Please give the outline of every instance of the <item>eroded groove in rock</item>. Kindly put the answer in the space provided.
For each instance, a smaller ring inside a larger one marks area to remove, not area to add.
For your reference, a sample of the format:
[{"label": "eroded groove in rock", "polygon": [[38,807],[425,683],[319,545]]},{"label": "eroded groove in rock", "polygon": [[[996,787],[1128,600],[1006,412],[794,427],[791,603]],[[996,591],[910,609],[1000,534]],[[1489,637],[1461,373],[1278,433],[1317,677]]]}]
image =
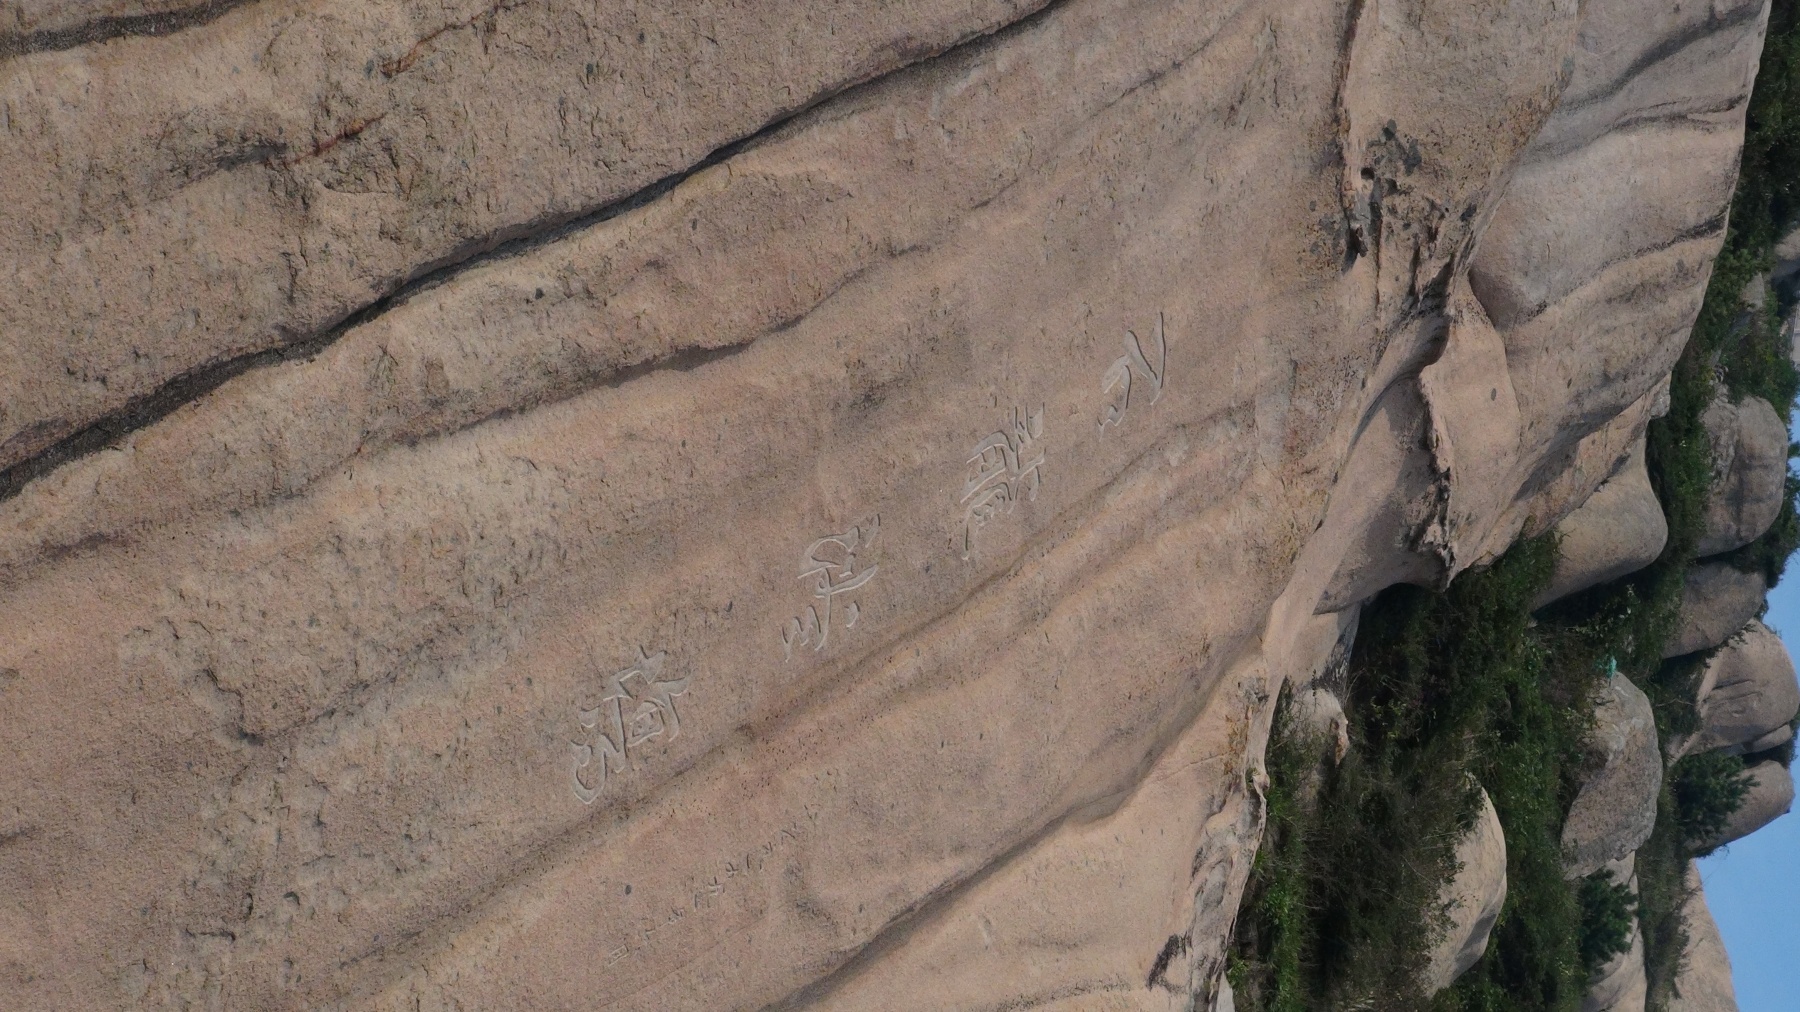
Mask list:
[{"label": "eroded groove in rock", "polygon": [[[34,19],[27,8],[36,5],[33,0],[14,0],[0,7],[0,19],[11,13],[13,22],[28,26],[22,31],[0,33],[0,60],[32,53],[63,50],[131,36],[163,36],[208,23],[234,9],[260,0],[200,0],[194,3],[123,0],[108,5],[120,13],[97,15],[91,8],[76,10],[71,17],[58,17],[56,10],[46,11]],[[48,0],[42,6],[63,6]]]},{"label": "eroded groove in rock", "polygon": [[[0,503],[15,538],[0,531],[0,582],[18,578],[76,545],[120,541],[194,508],[249,505],[296,493],[352,456],[469,427],[484,418],[564,399],[692,352],[709,353],[789,329],[853,279],[940,241],[963,211],[979,210],[1037,164],[1032,151],[1007,145],[961,166],[896,146],[882,157],[931,159],[947,176],[912,174],[860,194],[832,180],[794,172],[788,155],[799,133],[818,137],[834,153],[853,143],[868,114],[849,121],[824,108],[814,117],[796,117],[719,152],[694,170],[660,182],[588,219],[552,229],[475,260],[442,268],[330,334],[321,358],[290,362],[267,355],[220,369],[215,378],[235,376],[250,364],[280,365],[234,383],[200,409],[40,484],[15,503]],[[1042,140],[1066,135],[1191,57],[1197,49],[1161,53],[1162,63],[1126,79],[1097,82],[1073,118],[1040,113],[1030,122]],[[676,323],[644,332],[633,294],[623,312],[609,302],[658,275],[678,278],[695,293]],[[506,338],[457,342],[439,350],[432,319],[466,313],[505,318],[518,305],[536,307]],[[723,282],[734,277],[753,287],[766,264],[753,258],[756,245],[774,240],[814,249],[791,262],[787,290],[749,301]],[[823,234],[812,220],[832,204],[855,213],[855,235]],[[978,45],[916,68],[914,78],[986,58]],[[206,479],[191,491],[172,489],[163,475],[178,459],[189,474],[205,467]],[[125,425],[102,427],[70,447],[89,451],[116,439]],[[264,448],[247,454],[232,434],[244,425],[268,432]],[[933,113],[914,104],[907,111],[916,129],[927,129]],[[866,107],[880,84],[845,98],[849,108]],[[48,469],[31,466],[6,485],[16,488]],[[930,212],[894,215],[894,201],[917,207],[931,202]],[[170,397],[159,405],[172,411],[186,398]],[[468,273],[466,285],[445,286]]]},{"label": "eroded groove in rock", "polygon": [[[1042,0],[937,0],[926,10],[853,9],[817,19],[794,10],[777,21],[784,44],[764,45],[772,27],[759,14],[726,2],[673,17],[647,5],[584,10],[560,4],[493,7],[464,2],[445,10],[345,1],[291,13],[279,5],[258,5],[183,33],[171,64],[156,38],[122,39],[98,49],[38,54],[0,64],[0,98],[17,141],[0,156],[0,167],[20,178],[21,199],[0,235],[0,248],[19,265],[22,296],[2,308],[0,466],[14,465],[200,365],[310,339],[426,270],[485,251],[510,238],[580,217],[700,162],[710,152],[856,85],[1015,22],[1043,6]],[[558,96],[518,111],[498,107],[491,97],[504,87]],[[376,73],[434,31],[438,33],[404,74]],[[678,53],[690,66],[680,80],[660,73]],[[107,279],[103,287],[73,283],[83,269]],[[289,156],[254,163],[242,152],[274,150]],[[109,342],[120,331],[134,334],[129,349]]]},{"label": "eroded groove in rock", "polygon": [[[287,363],[311,361],[349,332],[371,322],[419,292],[441,285],[464,271],[513,256],[605,222],[661,198],[687,178],[715,164],[783,125],[779,123],[716,151],[691,168],[658,181],[627,197],[572,220],[543,223],[516,236],[501,237],[461,256],[454,256],[405,281],[400,288],[360,309],[324,333],[296,343],[243,355],[197,368],[109,416],[100,419],[32,457],[0,470],[0,504],[20,493],[31,482],[155,423],[246,373]],[[497,412],[533,407],[527,402],[493,409]],[[55,552],[69,546],[45,545],[46,551]],[[689,359],[672,357],[677,369]]]},{"label": "eroded groove in rock", "polygon": [[[1614,76],[1590,84],[1571,94],[1566,110],[1572,112],[1613,98],[1661,64],[1689,50],[1738,29],[1754,28],[1766,17],[1768,5],[1764,0],[1734,0],[1721,13],[1719,4],[1687,9],[1687,21],[1672,33],[1659,33],[1652,45],[1634,55],[1626,65],[1617,69]],[[1684,12],[1679,5],[1671,12],[1678,17]],[[1632,13],[1641,19],[1646,12],[1639,8]],[[1607,16],[1615,18],[1620,15],[1609,10]]]}]

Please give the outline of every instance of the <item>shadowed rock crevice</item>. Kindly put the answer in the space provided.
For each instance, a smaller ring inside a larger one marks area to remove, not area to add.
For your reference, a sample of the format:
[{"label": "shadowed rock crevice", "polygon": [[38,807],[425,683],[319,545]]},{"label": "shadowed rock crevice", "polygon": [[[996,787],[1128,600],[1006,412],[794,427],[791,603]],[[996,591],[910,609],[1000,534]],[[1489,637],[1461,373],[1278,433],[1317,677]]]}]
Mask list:
[{"label": "shadowed rock crevice", "polygon": [[444,25],[429,32],[417,41],[403,54],[382,64],[381,70],[384,75],[391,78],[406,71],[413,66],[424,52],[436,39],[449,32],[469,29],[482,22],[487,22],[484,30],[491,33],[494,19],[498,14],[521,7],[526,0],[513,0],[513,2],[502,2],[478,11],[461,21]]},{"label": "shadowed rock crevice", "polygon": [[[162,78],[152,77],[134,56],[154,39],[126,48],[88,72],[74,55],[47,54],[37,72],[47,80],[86,79],[56,101],[18,72],[3,82],[16,100],[17,163],[45,183],[0,241],[26,262],[21,282],[33,296],[7,308],[5,326],[21,369],[9,369],[0,466],[16,465],[214,362],[317,338],[357,311],[448,265],[594,215],[849,90],[1017,24],[1045,6],[1037,0],[936,0],[926,12],[852,11],[838,28],[777,15],[788,45],[756,48],[727,24],[758,18],[720,0],[710,36],[703,10],[688,18],[657,18],[652,10],[607,10],[599,21],[555,4],[481,9],[506,24],[477,40],[440,32],[405,75],[362,74],[360,50],[398,57],[416,42],[409,9],[401,3],[308,8],[288,17],[259,8],[205,26]],[[554,99],[506,116],[471,86],[476,77],[496,87],[548,88]],[[72,145],[116,166],[78,178],[52,152]],[[656,77],[671,49],[696,60],[690,80]],[[100,287],[72,282],[70,255],[95,265],[109,280]],[[736,108],[719,80],[735,71],[756,82]],[[197,106],[179,82],[217,74],[212,95]],[[129,356],[96,335],[132,332]],[[639,96],[621,106],[602,101],[609,88]],[[615,30],[641,13],[635,42]],[[58,344],[61,321],[83,321]],[[169,296],[193,308],[171,311]]]},{"label": "shadowed rock crevice", "polygon": [[202,0],[189,6],[177,4],[166,10],[135,14],[125,14],[96,18],[72,26],[36,29],[22,34],[0,32],[0,60],[32,53],[64,50],[101,43],[113,39],[138,36],[165,36],[208,23],[235,9],[257,3],[261,0]]}]

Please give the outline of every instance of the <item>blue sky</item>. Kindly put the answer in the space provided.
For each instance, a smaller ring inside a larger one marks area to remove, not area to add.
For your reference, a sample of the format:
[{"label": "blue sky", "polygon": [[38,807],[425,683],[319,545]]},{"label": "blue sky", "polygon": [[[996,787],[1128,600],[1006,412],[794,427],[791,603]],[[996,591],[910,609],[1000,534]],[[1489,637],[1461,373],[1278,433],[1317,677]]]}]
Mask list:
[{"label": "blue sky", "polygon": [[[1800,1007],[1800,813],[1790,813],[1761,831],[1700,862],[1709,905],[1720,926],[1731,959],[1740,1012],[1793,1012]],[[1769,609],[1764,621],[1781,634],[1791,653],[1800,658],[1800,562],[1791,563],[1785,580],[1769,594]]]}]

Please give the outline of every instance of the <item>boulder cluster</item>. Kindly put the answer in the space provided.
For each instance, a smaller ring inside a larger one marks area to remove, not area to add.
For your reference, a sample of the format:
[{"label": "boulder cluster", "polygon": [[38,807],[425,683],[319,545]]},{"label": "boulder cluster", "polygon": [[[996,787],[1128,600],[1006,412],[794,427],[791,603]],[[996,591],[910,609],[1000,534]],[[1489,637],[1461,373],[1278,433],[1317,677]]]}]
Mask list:
[{"label": "boulder cluster", "polygon": [[[1761,573],[1738,568],[1726,556],[1764,535],[1780,513],[1787,474],[1787,430],[1772,405],[1754,396],[1734,402],[1722,391],[1702,415],[1713,453],[1714,472],[1697,562],[1686,575],[1677,626],[1665,646],[1664,658],[1704,655],[1698,699],[1699,728],[1673,741],[1659,742],[1650,699],[1616,671],[1600,693],[1594,716],[1593,751],[1598,758],[1566,817],[1563,840],[1567,877],[1575,879],[1606,870],[1636,893],[1635,853],[1652,835],[1666,766],[1687,755],[1716,750],[1748,758],[1749,792],[1706,848],[1716,848],[1744,838],[1791,810],[1795,786],[1787,762],[1762,756],[1792,741],[1800,694],[1794,663],[1778,635],[1760,621],[1768,588]],[[1669,532],[1646,473],[1641,440],[1621,469],[1557,527],[1562,553],[1542,605],[1639,570],[1660,556]],[[1735,1009],[1727,957],[1705,903],[1697,873],[1689,869],[1688,939],[1672,1008],[1691,1010]],[[1629,948],[1595,972],[1583,1012],[1643,1012],[1646,995],[1643,939],[1634,920]],[[1469,861],[1446,890],[1446,899],[1469,910],[1495,907],[1505,894],[1504,860],[1498,875],[1481,862]],[[1433,968],[1449,953],[1482,952],[1487,928],[1476,922],[1474,935],[1453,930],[1440,943]],[[1471,839],[1500,831],[1484,821],[1471,831]]]}]

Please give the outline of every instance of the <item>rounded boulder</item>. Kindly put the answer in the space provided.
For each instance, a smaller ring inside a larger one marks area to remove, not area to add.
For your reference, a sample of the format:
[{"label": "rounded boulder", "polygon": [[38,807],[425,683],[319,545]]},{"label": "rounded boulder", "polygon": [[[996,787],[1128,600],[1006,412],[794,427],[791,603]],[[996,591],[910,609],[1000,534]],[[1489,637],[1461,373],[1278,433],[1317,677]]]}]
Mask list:
[{"label": "rounded boulder", "polygon": [[1597,771],[1582,785],[1565,822],[1562,840],[1566,878],[1581,878],[1633,853],[1652,835],[1664,771],[1652,706],[1647,696],[1624,676],[1614,674],[1600,691],[1589,748],[1602,758]]},{"label": "rounded boulder", "polygon": [[1765,760],[1750,767],[1751,786],[1741,805],[1729,818],[1715,846],[1722,846],[1744,838],[1761,829],[1791,810],[1795,797],[1795,786],[1790,770],[1781,763]]},{"label": "rounded boulder", "polygon": [[1539,606],[1639,570],[1655,560],[1667,542],[1668,530],[1666,519],[1647,474],[1643,440],[1639,441],[1625,464],[1582,505],[1556,525],[1560,553],[1549,586],[1535,603]]},{"label": "rounded boulder", "polygon": [[1444,989],[1481,959],[1485,952],[1491,932],[1504,904],[1507,891],[1506,846],[1502,827],[1490,797],[1482,791],[1482,808],[1473,826],[1457,845],[1456,856],[1459,870],[1438,896],[1448,915],[1448,927],[1431,952],[1425,980],[1426,993],[1434,994]]},{"label": "rounded boulder", "polygon": [[1777,634],[1759,621],[1752,621],[1708,662],[1699,694],[1702,726],[1683,751],[1687,753],[1746,745],[1764,738],[1790,722],[1800,710],[1800,685],[1792,660]]},{"label": "rounded boulder", "polygon": [[1763,606],[1768,587],[1761,573],[1743,571],[1727,563],[1717,562],[1693,567],[1686,574],[1677,628],[1664,648],[1664,657],[1672,657],[1718,646],[1756,617]]},{"label": "rounded boulder", "polygon": [[1713,451],[1714,469],[1703,534],[1697,549],[1702,558],[1733,550],[1755,540],[1770,528],[1780,511],[1787,472],[1788,431],[1773,407],[1761,398],[1747,397],[1735,405],[1722,392],[1701,415]]}]

